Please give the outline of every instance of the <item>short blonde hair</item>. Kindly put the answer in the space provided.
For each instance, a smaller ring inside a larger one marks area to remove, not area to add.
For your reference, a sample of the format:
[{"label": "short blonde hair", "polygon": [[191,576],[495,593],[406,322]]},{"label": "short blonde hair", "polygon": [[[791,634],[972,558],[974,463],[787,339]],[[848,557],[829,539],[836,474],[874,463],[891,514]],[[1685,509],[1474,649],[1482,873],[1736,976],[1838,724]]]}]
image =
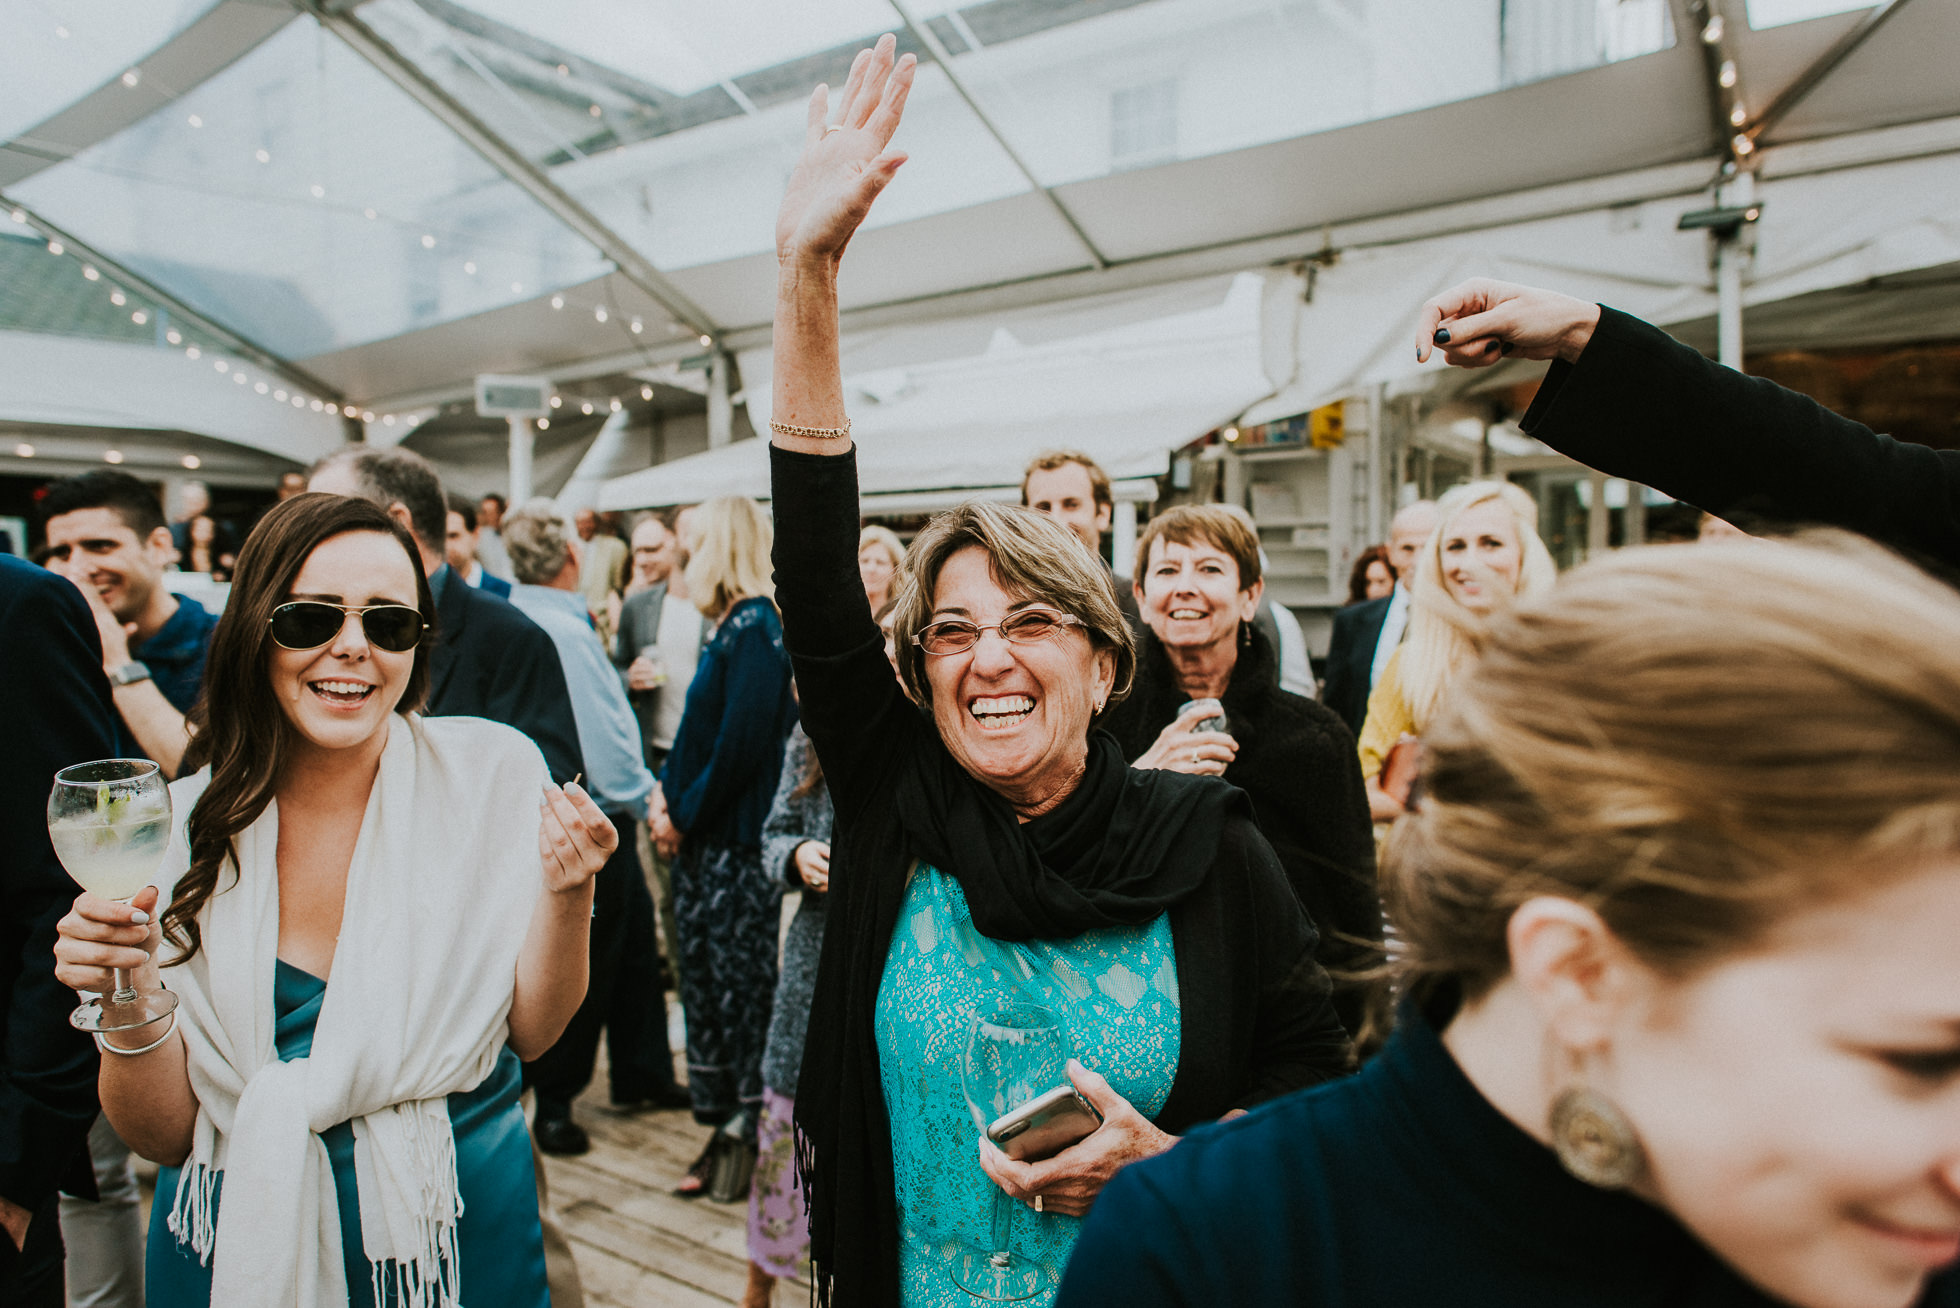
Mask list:
[{"label": "short blonde hair", "polygon": [[1770,549],[1752,541],[1626,550],[1573,571],[1546,597],[1525,600],[1493,624],[1484,653],[1425,736],[1423,803],[1392,830],[1384,864],[1385,903],[1406,952],[1398,968],[1418,991],[1453,980],[1473,999],[1510,972],[1505,933],[1512,914],[1529,899],[1546,894],[1590,904],[1637,957],[1678,977],[1751,947],[1786,914],[1884,885],[1960,853],[1960,607],[1953,592],[1869,541],[1820,532]]},{"label": "short blonde hair", "polygon": [[1138,542],[1132,576],[1139,586],[1143,583],[1152,547],[1158,540],[1188,545],[1209,544],[1226,553],[1238,566],[1240,591],[1248,590],[1262,579],[1262,570],[1256,529],[1243,513],[1225,505],[1180,505],[1151,518]]},{"label": "short blonde hair", "polygon": [[861,554],[867,545],[877,544],[885,550],[894,568],[893,593],[902,585],[907,573],[907,549],[896,533],[883,525],[874,523],[862,527],[858,543],[858,550]]},{"label": "short blonde hair", "polygon": [[931,621],[937,578],[948,559],[965,548],[977,546],[986,552],[994,578],[1018,603],[1041,602],[1082,620],[1093,647],[1111,652],[1116,660],[1110,705],[1127,695],[1135,674],[1135,639],[1118,603],[1111,574],[1074,534],[1047,515],[1033,510],[974,500],[936,516],[914,540],[909,556],[913,575],[898,600],[892,624],[900,677],[920,705],[931,706],[931,692],[922,652],[912,639]]},{"label": "short blonde hair", "polygon": [[1442,706],[1455,678],[1474,658],[1481,645],[1490,616],[1470,612],[1452,595],[1444,581],[1443,543],[1456,520],[1469,509],[1494,501],[1502,503],[1510,512],[1521,546],[1521,564],[1514,597],[1522,598],[1545,594],[1557,581],[1557,566],[1537,532],[1538,505],[1528,492],[1511,482],[1480,481],[1454,487],[1437,501],[1437,523],[1418,557],[1411,586],[1411,609],[1406,641],[1401,651],[1399,675],[1419,735]]},{"label": "short blonde hair", "polygon": [[683,575],[690,597],[706,618],[718,619],[741,599],[759,597],[773,600],[774,590],[770,561],[773,533],[769,517],[755,501],[739,496],[724,496],[699,505],[689,523],[686,543],[690,556]]}]

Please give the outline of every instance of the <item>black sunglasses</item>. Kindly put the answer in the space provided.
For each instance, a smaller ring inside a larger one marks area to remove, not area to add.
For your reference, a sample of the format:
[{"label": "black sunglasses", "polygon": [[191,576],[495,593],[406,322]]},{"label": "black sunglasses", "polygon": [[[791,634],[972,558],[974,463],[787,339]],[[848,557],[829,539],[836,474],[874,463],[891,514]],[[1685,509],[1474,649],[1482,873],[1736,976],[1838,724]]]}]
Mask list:
[{"label": "black sunglasses", "polygon": [[299,651],[314,650],[332,642],[344,626],[346,614],[358,614],[366,640],[376,648],[397,653],[410,651],[418,645],[429,628],[418,609],[398,604],[347,606],[317,601],[293,601],[275,608],[269,622],[271,638],[282,648]]}]

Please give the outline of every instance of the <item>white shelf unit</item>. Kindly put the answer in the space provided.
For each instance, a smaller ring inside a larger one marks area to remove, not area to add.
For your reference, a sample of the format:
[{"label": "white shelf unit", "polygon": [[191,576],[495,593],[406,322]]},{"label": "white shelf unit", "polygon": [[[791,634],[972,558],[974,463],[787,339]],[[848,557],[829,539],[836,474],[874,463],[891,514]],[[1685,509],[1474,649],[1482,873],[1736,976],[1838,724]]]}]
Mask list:
[{"label": "white shelf unit", "polygon": [[1347,401],[1344,425],[1348,439],[1332,451],[1300,447],[1225,452],[1223,499],[1243,506],[1251,512],[1267,561],[1267,591],[1273,600],[1296,610],[1329,610],[1345,603],[1348,570],[1371,528],[1369,464],[1374,435],[1369,421],[1371,407],[1365,398]]}]

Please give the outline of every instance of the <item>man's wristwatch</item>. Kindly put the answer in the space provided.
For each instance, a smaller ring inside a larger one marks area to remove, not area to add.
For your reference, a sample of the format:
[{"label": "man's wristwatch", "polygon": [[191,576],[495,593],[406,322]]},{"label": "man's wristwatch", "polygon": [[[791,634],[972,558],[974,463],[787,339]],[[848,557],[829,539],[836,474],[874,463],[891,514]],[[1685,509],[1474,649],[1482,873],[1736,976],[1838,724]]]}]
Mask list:
[{"label": "man's wristwatch", "polygon": [[151,679],[152,674],[147,665],[139,661],[131,661],[112,670],[107,674],[113,686],[122,687]]}]

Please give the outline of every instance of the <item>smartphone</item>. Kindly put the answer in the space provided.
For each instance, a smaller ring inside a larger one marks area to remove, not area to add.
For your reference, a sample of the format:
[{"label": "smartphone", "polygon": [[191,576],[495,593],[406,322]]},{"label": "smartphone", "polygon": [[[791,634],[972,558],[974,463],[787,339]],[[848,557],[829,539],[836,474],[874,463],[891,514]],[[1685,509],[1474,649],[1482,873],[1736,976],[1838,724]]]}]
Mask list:
[{"label": "smartphone", "polygon": [[987,1135],[1009,1158],[1022,1162],[1037,1162],[1049,1158],[1091,1134],[1101,1125],[1102,1120],[1092,1105],[1071,1086],[1063,1085],[1047,1091],[995,1120],[987,1129]]}]

